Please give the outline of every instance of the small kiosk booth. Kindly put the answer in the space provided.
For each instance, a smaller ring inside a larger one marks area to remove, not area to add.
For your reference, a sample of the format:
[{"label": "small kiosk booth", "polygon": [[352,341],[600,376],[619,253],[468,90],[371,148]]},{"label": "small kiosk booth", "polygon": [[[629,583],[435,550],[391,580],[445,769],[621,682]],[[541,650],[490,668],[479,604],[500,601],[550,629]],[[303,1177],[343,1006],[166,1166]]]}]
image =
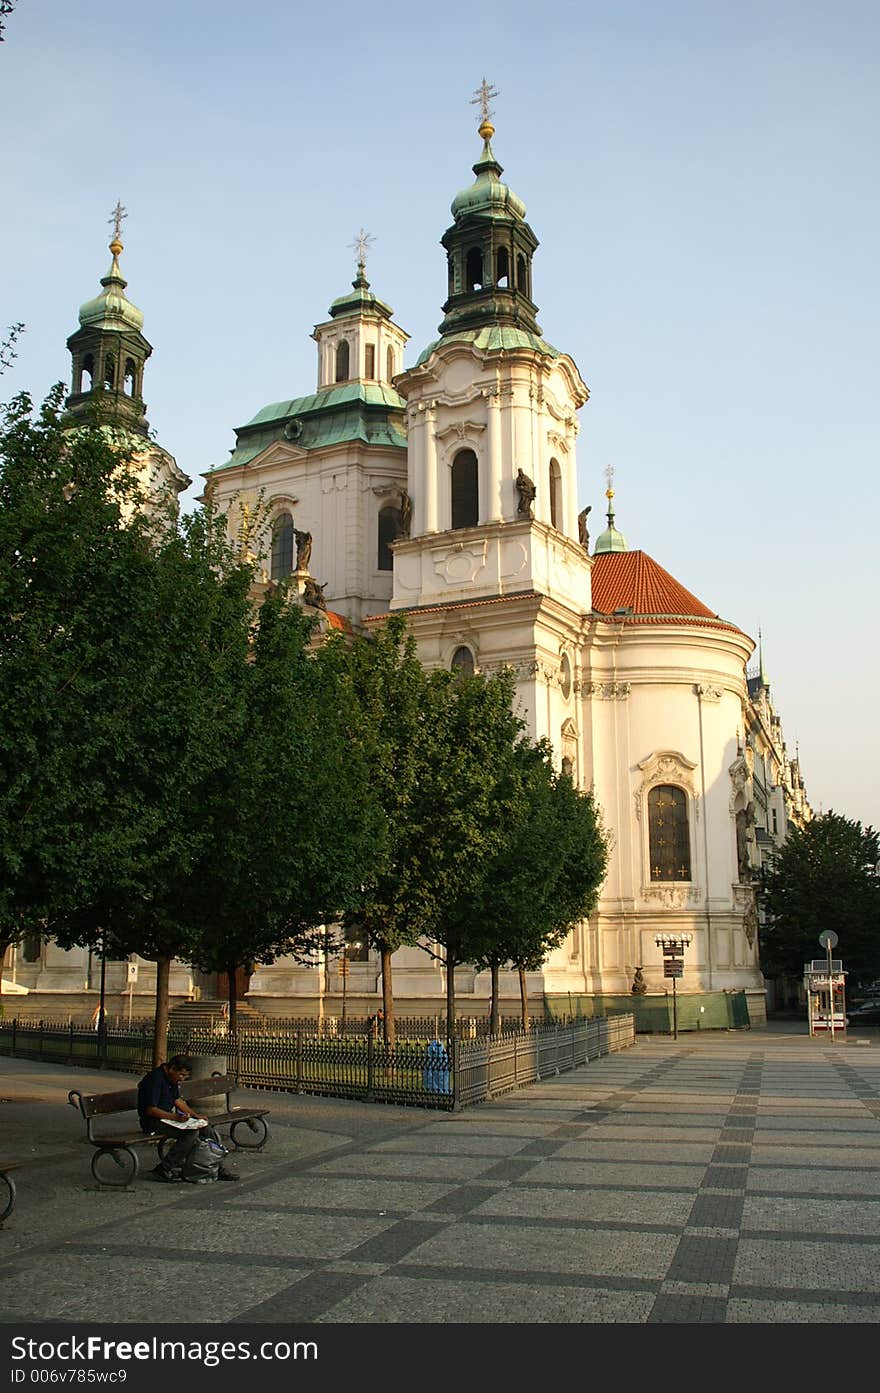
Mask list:
[{"label": "small kiosk booth", "polygon": [[813,960],[804,964],[804,985],[807,1001],[810,1036],[828,1036],[833,1040],[837,1034],[845,1036],[847,1024],[845,1009],[845,976],[840,959],[832,959]]}]

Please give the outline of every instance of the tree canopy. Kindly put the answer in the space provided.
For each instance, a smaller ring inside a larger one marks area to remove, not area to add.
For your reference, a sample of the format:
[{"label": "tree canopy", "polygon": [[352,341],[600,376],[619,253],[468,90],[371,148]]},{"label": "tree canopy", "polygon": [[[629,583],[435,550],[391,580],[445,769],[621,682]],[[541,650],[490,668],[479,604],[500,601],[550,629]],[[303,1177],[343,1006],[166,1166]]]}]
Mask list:
[{"label": "tree canopy", "polygon": [[762,966],[766,975],[802,974],[804,962],[823,956],[817,937],[826,928],[835,931],[840,939],[834,955],[842,958],[852,986],[880,977],[880,838],[875,830],[829,810],[799,828],[792,829],[765,876],[763,898],[766,920],[761,937]]}]

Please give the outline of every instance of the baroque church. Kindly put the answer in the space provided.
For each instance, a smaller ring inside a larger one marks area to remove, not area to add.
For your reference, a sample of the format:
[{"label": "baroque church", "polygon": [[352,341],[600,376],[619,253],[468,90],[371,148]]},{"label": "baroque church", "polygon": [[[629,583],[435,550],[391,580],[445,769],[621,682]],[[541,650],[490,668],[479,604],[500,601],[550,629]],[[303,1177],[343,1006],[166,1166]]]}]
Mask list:
[{"label": "baroque church", "polygon": [[[391,611],[405,612],[425,666],[484,672],[514,669],[517,704],[531,739],[549,738],[559,766],[594,794],[611,842],[609,868],[597,909],[529,979],[530,1002],[608,996],[665,989],[662,938],[687,942],[680,992],[746,991],[753,1024],[766,1019],[755,886],[761,865],[789,828],[811,816],[797,759],[789,760],[762,661],[749,669],[756,644],[732,621],[719,616],[645,551],[631,548],[616,523],[610,473],[606,526],[592,545],[575,486],[579,413],[590,397],[574,359],[544,339],[533,294],[533,261],[538,244],[521,199],[502,180],[484,88],[475,179],[452,199],[452,222],[443,235],[447,282],[438,337],[405,366],[408,336],[367,281],[362,234],[355,279],[314,330],[318,373],[314,392],[269,404],[237,431],[229,459],[206,475],[206,490],[228,515],[231,536],[266,558],[266,583],[284,578],[325,627],[370,632]],[[189,482],[168,454],[149,442],[140,402],[143,368],[151,350],[142,333],[143,315],[124,297],[118,221],[111,269],[68,343],[73,359],[70,418],[86,409],[92,389],[115,392],[121,425],[143,437],[144,461],[168,492]],[[370,1015],[382,1000],[378,957],[358,945],[307,966],[285,959],[254,970],[246,999],[269,1015],[334,1015],[346,993],[350,1015]],[[84,956],[36,941],[17,949],[4,980],[59,1002],[92,981]],[[417,947],[394,956],[395,1006],[400,1015],[436,1013],[445,995],[443,968]],[[489,974],[457,969],[456,994],[463,1015],[486,1014]],[[171,976],[176,996],[216,995],[216,983],[179,964]],[[151,969],[140,965],[139,1014],[148,1014]],[[514,1012],[519,979],[502,973],[504,1006]],[[127,966],[115,966],[120,990]]]}]

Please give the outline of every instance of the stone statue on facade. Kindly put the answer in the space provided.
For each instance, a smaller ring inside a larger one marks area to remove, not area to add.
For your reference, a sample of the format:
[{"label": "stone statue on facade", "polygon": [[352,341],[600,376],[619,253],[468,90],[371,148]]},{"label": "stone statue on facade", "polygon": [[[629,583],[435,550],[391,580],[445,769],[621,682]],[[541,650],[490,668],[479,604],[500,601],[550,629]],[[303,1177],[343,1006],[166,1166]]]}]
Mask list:
[{"label": "stone statue on facade", "polygon": [[532,506],[536,496],[536,490],[533,480],[520,468],[517,473],[516,486],[518,493],[518,506],[517,513],[519,517],[532,519],[534,515]]},{"label": "stone statue on facade", "polygon": [[635,974],[631,989],[631,993],[635,995],[642,995],[647,993],[648,988],[644,980],[642,966],[635,969]]},{"label": "stone statue on facade", "polygon": [[296,560],[296,572],[308,572],[312,549],[312,533],[295,529],[294,534],[297,549]]},{"label": "stone statue on facade", "polygon": [[304,603],[318,609],[326,610],[327,606],[323,593],[327,584],[319,585],[310,575],[305,581],[302,596]]},{"label": "stone statue on facade", "polygon": [[411,534],[413,506],[412,499],[407,491],[403,491],[401,495],[400,510],[400,537],[408,538]]},{"label": "stone statue on facade", "polygon": [[588,551],[589,547],[588,515],[591,513],[591,504],[582,510],[578,515],[578,529],[579,541],[585,551]]}]

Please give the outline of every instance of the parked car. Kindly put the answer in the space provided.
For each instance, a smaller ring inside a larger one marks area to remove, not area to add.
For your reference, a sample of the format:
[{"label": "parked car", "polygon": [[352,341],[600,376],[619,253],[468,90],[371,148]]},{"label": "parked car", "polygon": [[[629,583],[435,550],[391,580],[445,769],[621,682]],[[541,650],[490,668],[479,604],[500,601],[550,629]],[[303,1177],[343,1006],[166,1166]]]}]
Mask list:
[{"label": "parked car", "polygon": [[864,1001],[857,1006],[850,1008],[847,1013],[849,1025],[868,1024],[880,1024],[880,999],[875,998]]}]

